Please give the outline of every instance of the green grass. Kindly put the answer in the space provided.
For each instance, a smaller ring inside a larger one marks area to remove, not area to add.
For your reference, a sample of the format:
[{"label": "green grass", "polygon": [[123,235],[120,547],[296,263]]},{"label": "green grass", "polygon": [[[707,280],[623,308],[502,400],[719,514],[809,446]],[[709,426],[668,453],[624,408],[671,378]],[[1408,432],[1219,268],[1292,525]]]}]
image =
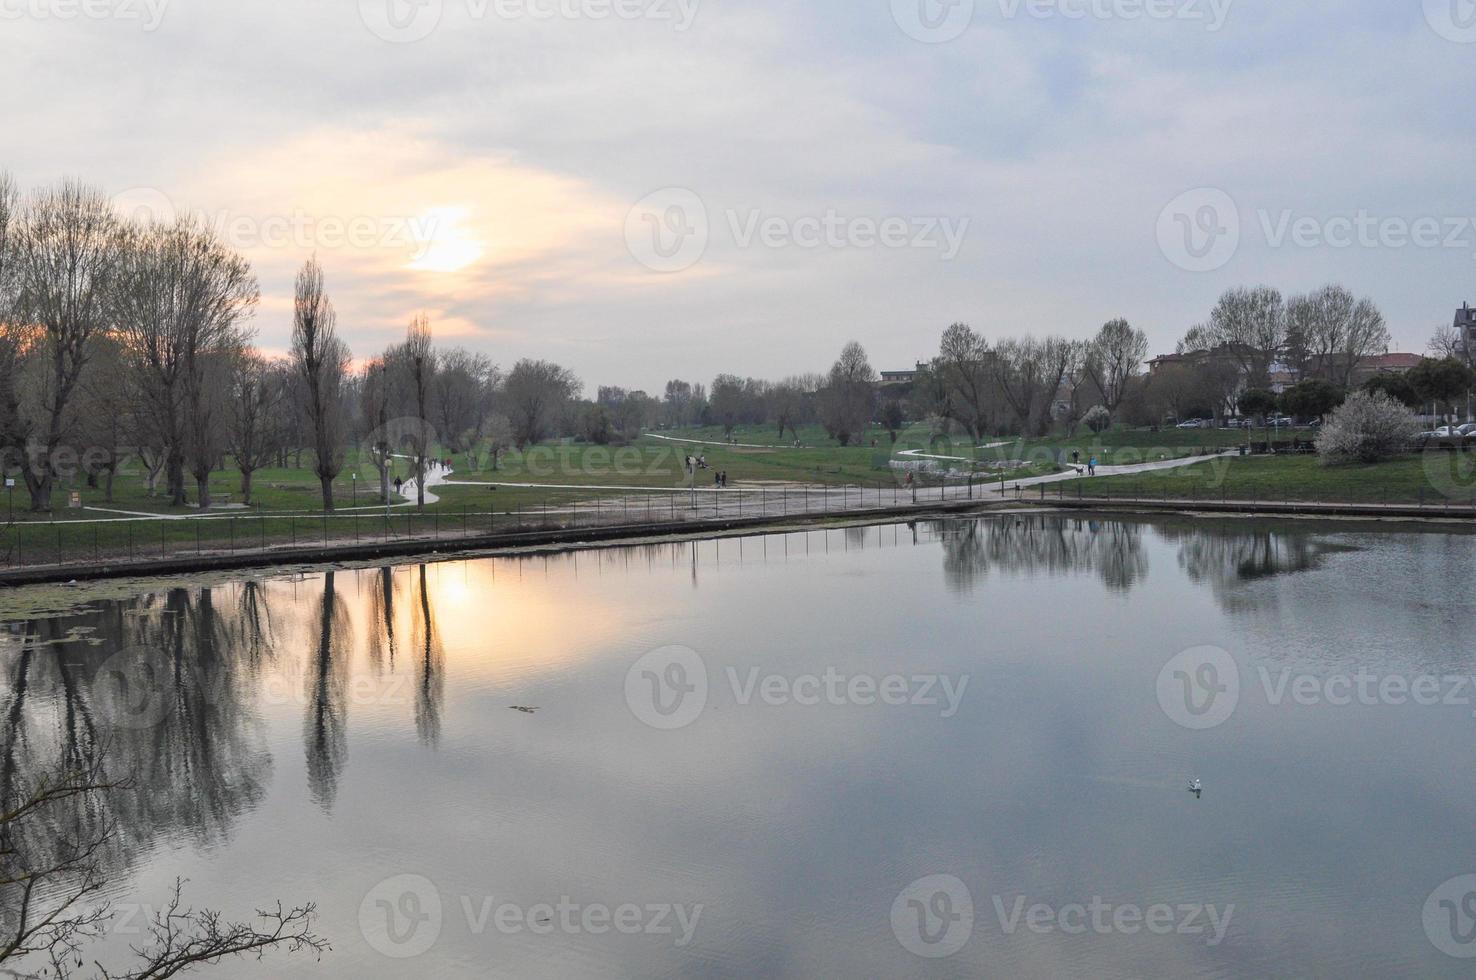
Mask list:
[{"label": "green grass", "polygon": [[1433,507],[1451,503],[1467,504],[1476,499],[1476,455],[1467,454],[1431,453],[1367,465],[1323,466],[1315,455],[1246,457],[1216,460],[1172,470],[1087,480],[1069,489],[1086,495],[1211,500],[1424,504]]}]

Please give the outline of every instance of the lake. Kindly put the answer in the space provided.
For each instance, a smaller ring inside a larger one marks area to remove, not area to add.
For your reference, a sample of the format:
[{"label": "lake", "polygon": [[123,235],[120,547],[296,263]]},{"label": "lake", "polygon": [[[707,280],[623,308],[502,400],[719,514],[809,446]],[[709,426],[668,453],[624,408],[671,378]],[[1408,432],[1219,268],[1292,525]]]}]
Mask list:
[{"label": "lake", "polygon": [[1251,520],[1101,519],[1035,513],[384,567],[223,576],[176,585],[126,583],[3,594],[0,793],[59,764],[104,752],[107,771],[133,781],[106,803],[117,829],[102,859],[119,915],[109,937],[88,952],[114,965],[179,877],[189,903],[241,917],[266,904],[314,902],[331,952],[222,963],[200,976],[798,977],[927,976],[1470,976],[1476,951],[1476,740],[1476,537],[1452,529]]}]

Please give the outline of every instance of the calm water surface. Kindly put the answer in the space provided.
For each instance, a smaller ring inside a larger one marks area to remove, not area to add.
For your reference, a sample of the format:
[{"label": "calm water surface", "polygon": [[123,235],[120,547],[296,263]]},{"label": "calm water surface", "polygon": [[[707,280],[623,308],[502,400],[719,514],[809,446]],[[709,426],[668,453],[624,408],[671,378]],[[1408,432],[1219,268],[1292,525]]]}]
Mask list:
[{"label": "calm water surface", "polygon": [[[1294,524],[1095,521],[1036,516],[921,523],[539,556],[229,579],[92,600],[62,616],[31,616],[31,593],[2,595],[3,785],[107,746],[109,769],[136,782],[111,802],[120,835],[106,858],[118,902],[157,903],[182,876],[189,900],[239,916],[274,900],[317,903],[330,954],[224,964],[203,975],[220,977],[1281,976],[1469,976],[1476,964],[1441,951],[1476,952],[1458,878],[1476,870],[1476,689],[1452,678],[1476,673],[1476,538],[1463,534]],[[1440,687],[1432,704],[1399,693],[1423,677]],[[126,953],[126,932],[98,954]]]}]

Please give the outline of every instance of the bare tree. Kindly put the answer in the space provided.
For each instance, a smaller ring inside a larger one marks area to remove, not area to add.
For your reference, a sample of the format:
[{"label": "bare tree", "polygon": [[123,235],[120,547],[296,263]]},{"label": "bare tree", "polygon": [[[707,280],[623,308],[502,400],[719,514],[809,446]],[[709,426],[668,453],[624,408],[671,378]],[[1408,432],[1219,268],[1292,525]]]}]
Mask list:
[{"label": "bare tree", "polygon": [[228,247],[202,219],[186,216],[169,225],[153,225],[129,230],[121,250],[121,272],[115,293],[116,325],[133,366],[140,406],[152,415],[151,425],[162,444],[168,488],[173,505],[181,506],[185,501],[184,474],[186,463],[196,481],[199,506],[207,510],[210,503],[209,476],[227,441],[224,390],[225,371],[248,340],[244,325],[258,302],[260,292],[247,260]]},{"label": "bare tree", "polygon": [[[112,916],[105,894],[108,886],[102,858],[117,837],[115,823],[78,816],[106,809],[105,798],[125,787],[107,780],[100,756],[52,771],[0,801],[0,906],[8,910],[0,934],[0,971],[19,976],[49,975],[67,980],[81,964],[79,953],[85,945],[105,934]],[[258,911],[253,922],[227,922],[218,912],[184,907],[181,882],[176,881],[171,899],[148,922],[146,942],[133,947],[136,964],[121,970],[97,964],[97,975],[105,980],[163,980],[194,968],[239,956],[261,956],[271,950],[324,952],[329,945],[310,931],[317,909],[312,905]]]},{"label": "bare tree", "polygon": [[1048,431],[1052,418],[1052,406],[1065,381],[1074,379],[1082,361],[1084,344],[1058,337],[1039,338],[1008,339],[997,346],[994,366],[996,377],[1006,401],[1014,411],[1023,433],[1041,435]]},{"label": "bare tree", "polygon": [[1237,287],[1223,294],[1205,325],[1200,329],[1199,342],[1206,351],[1221,348],[1238,363],[1249,387],[1262,388],[1268,384],[1270,364],[1279,357],[1285,346],[1287,337],[1287,315],[1281,292],[1269,286]]},{"label": "bare tree", "polygon": [[320,480],[324,510],[331,513],[334,509],[333,481],[342,470],[345,460],[343,387],[350,357],[348,347],[336,336],[336,313],[325,291],[323,270],[315,258],[309,260],[298,274],[295,287],[293,339],[293,361],[303,389],[315,456],[315,472]]},{"label": "bare tree", "polygon": [[844,347],[840,356],[829,372],[825,388],[820,392],[819,403],[821,421],[829,434],[843,446],[849,445],[853,439],[863,438],[873,418],[875,373],[862,346],[853,340]]},{"label": "bare tree", "polygon": [[228,449],[241,476],[240,490],[243,504],[252,504],[252,481],[254,472],[269,465],[278,452],[284,430],[282,423],[288,381],[280,367],[253,350],[241,353],[230,381],[228,411]]},{"label": "bare tree", "polygon": [[944,332],[935,364],[937,379],[946,391],[945,410],[968,431],[976,441],[988,436],[999,391],[997,379],[990,367],[994,357],[987,340],[963,323],[955,323]]},{"label": "bare tree", "polygon": [[1148,353],[1148,339],[1144,331],[1133,328],[1126,319],[1114,319],[1104,325],[1087,349],[1083,369],[1085,375],[1096,388],[1107,411],[1114,416],[1127,393],[1130,382],[1137,376]]},{"label": "bare tree", "polygon": [[394,397],[393,385],[390,375],[389,359],[392,354],[388,353],[365,366],[359,387],[360,407],[365,423],[371,430],[362,447],[375,467],[379,484],[379,501],[387,504],[390,500],[390,484],[395,447],[390,432],[390,412]]},{"label": "bare tree", "polygon": [[429,402],[431,389],[437,369],[436,353],[432,343],[432,332],[428,318],[422,313],[414,318],[408,328],[406,340],[401,350],[413,401],[413,409],[420,424],[413,427],[411,441],[416,469],[417,508],[424,510],[426,465],[430,450]]},{"label": "bare tree", "polygon": [[1385,318],[1370,299],[1357,300],[1344,286],[1333,284],[1308,295],[1291,297],[1287,305],[1288,334],[1300,347],[1307,366],[1315,376],[1345,388],[1349,387],[1354,373],[1364,359],[1387,350],[1391,341]]},{"label": "bare tree", "polygon": [[571,371],[551,362],[524,359],[518,362],[508,375],[503,391],[503,401],[513,427],[514,440],[520,450],[538,442],[546,435],[558,411],[572,399],[577,397],[582,387]]},{"label": "bare tree", "polygon": [[431,408],[436,429],[451,454],[470,453],[483,435],[487,416],[491,409],[491,395],[498,381],[498,372],[487,357],[458,347],[438,352],[432,384]]},{"label": "bare tree", "polygon": [[124,458],[125,445],[134,431],[134,400],[126,364],[126,356],[119,335],[106,334],[94,339],[94,353],[79,389],[79,422],[82,438],[87,447],[82,461],[90,487],[97,487],[101,476],[106,502],[113,502],[115,476]]},{"label": "bare tree", "polygon": [[49,512],[56,471],[56,452],[72,431],[74,399],[95,338],[110,326],[113,284],[118,268],[120,226],[106,197],[99,190],[68,180],[32,195],[13,233],[13,256],[17,308],[13,316],[35,327],[37,335],[19,349],[37,359],[31,392],[17,392],[16,409],[27,416],[19,428],[27,430],[31,445],[15,447],[22,455],[22,473],[31,496],[33,511]]}]

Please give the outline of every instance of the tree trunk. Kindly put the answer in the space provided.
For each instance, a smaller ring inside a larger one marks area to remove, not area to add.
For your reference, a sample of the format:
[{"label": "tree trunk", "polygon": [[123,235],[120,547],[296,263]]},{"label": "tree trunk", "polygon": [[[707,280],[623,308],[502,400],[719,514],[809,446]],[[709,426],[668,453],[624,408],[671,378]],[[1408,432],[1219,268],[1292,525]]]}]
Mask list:
[{"label": "tree trunk", "polygon": [[114,484],[117,465],[116,459],[108,468],[106,473],[105,490],[105,502],[110,503],[114,503]]},{"label": "tree trunk", "polygon": [[182,454],[176,449],[170,448],[166,470],[166,478],[169,494],[171,498],[171,506],[180,507],[184,506],[185,502],[184,468]]},{"label": "tree trunk", "polygon": [[39,475],[35,474],[28,468],[24,475],[27,488],[31,495],[32,511],[39,513],[49,513],[51,509],[52,476],[49,472]]},{"label": "tree trunk", "polygon": [[209,473],[208,470],[202,478],[197,472],[195,478],[197,486],[198,506],[199,511],[203,513],[209,509],[211,502],[211,498],[209,480]]},{"label": "tree trunk", "polygon": [[334,512],[333,479],[329,477],[320,476],[324,509],[328,513]]},{"label": "tree trunk", "polygon": [[241,472],[241,487],[242,503],[249,507],[251,505],[252,481],[253,471],[248,469],[243,469]]}]

